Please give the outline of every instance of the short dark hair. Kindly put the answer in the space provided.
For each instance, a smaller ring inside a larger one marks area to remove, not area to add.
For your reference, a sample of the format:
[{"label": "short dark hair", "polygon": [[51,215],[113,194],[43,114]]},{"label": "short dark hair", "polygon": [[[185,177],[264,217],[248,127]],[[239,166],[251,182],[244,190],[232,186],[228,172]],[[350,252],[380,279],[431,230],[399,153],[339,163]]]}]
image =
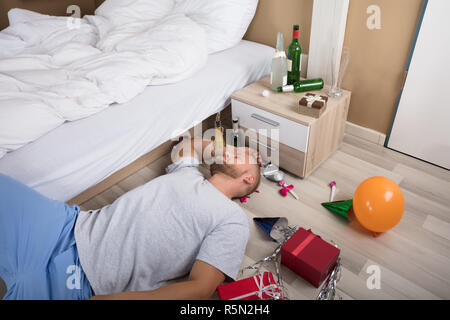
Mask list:
[{"label": "short dark hair", "polygon": [[[243,174],[249,172],[248,170],[241,172],[237,169],[235,165],[222,164],[218,164],[214,163],[210,167],[211,176],[217,173],[222,173],[232,178],[238,178]],[[246,194],[243,194],[242,197],[254,193],[260,185],[261,178],[260,169],[258,165],[254,164],[251,170],[254,172],[250,172],[255,179],[255,182],[247,187]]]}]

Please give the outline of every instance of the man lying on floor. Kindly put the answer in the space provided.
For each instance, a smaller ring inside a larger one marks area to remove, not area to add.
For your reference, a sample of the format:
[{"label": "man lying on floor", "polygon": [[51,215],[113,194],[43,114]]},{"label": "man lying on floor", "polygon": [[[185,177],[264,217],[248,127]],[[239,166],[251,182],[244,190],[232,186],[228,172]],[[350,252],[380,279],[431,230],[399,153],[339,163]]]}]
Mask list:
[{"label": "man lying on floor", "polygon": [[[203,299],[211,297],[217,286],[223,282],[226,276],[235,280],[241,263],[249,236],[248,220],[241,207],[231,200],[253,193],[260,182],[259,159],[256,153],[246,148],[233,149],[214,159],[223,159],[225,164],[214,163],[210,167],[212,177],[206,180],[197,167],[205,154],[214,154],[211,141],[193,141],[187,140],[174,148],[174,162],[166,169],[167,173],[123,195],[112,204],[95,211],[80,211],[79,207],[48,199],[17,181],[0,174],[0,277],[5,281],[8,290],[4,299]],[[168,280],[188,275],[188,281],[167,284]]]}]

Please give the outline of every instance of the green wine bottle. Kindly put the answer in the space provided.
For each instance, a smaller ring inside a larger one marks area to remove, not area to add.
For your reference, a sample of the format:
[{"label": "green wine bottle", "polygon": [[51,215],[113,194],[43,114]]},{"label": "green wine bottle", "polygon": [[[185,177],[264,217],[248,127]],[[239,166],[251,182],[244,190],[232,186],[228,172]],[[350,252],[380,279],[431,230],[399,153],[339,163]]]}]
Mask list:
[{"label": "green wine bottle", "polygon": [[323,89],[324,85],[324,82],[322,78],[315,78],[317,79],[312,79],[299,81],[294,83],[295,84],[284,86],[285,87],[280,87],[276,90],[279,92],[294,92],[298,93],[315,90],[319,90]]},{"label": "green wine bottle", "polygon": [[299,42],[299,26],[294,24],[293,29],[293,38],[292,42],[288,48],[288,52],[287,56],[288,62],[288,86],[296,82],[300,81],[301,64],[301,60],[302,48]]}]

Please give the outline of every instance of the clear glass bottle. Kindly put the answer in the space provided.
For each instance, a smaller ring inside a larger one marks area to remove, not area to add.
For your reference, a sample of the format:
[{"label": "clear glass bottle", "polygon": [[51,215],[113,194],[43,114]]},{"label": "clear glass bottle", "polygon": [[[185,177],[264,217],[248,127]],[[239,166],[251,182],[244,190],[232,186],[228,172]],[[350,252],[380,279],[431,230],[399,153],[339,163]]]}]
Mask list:
[{"label": "clear glass bottle", "polygon": [[275,54],[272,59],[271,71],[270,80],[270,86],[273,91],[277,91],[278,88],[287,85],[287,59],[286,54],[284,48],[284,38],[282,32],[278,32],[277,37],[277,43],[276,50]]}]

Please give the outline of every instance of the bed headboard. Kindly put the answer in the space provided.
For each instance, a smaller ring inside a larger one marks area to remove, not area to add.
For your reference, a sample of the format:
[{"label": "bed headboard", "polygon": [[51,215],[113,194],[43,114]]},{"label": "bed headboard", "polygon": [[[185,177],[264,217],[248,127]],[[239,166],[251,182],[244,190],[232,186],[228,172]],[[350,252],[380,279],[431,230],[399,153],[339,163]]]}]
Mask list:
[{"label": "bed headboard", "polygon": [[66,16],[70,15],[66,13],[68,6],[73,5],[77,5],[80,7],[82,16],[86,14],[92,14],[95,9],[95,0],[0,0],[0,30],[6,28],[9,24],[7,16],[8,11],[13,8],[20,8],[27,9],[46,14],[57,15],[62,15]]}]

